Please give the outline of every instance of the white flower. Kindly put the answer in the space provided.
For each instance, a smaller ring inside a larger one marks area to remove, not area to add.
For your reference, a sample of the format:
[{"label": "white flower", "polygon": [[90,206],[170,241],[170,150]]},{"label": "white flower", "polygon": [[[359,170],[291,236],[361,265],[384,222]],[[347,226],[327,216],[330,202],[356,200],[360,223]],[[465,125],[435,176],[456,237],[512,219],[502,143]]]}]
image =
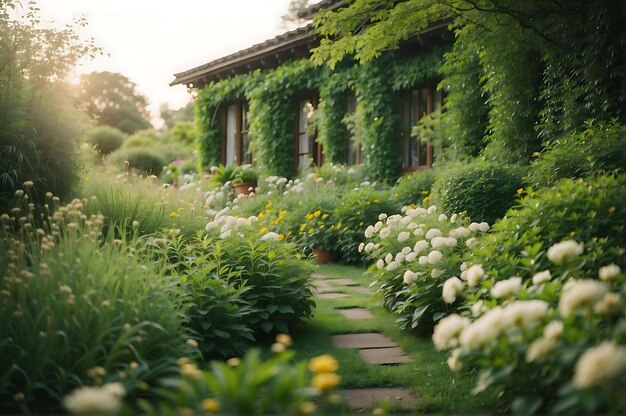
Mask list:
[{"label": "white flower", "polygon": [[124,386],[120,383],[110,383],[100,387],[83,387],[75,390],[64,398],[64,404],[67,410],[73,414],[80,414],[89,415],[98,414],[102,415],[105,414],[109,415],[118,413],[121,407],[121,399],[125,394]]},{"label": "white flower", "polygon": [[392,271],[398,268],[399,264],[395,261],[391,261],[386,267],[387,272],[388,271]]},{"label": "white flower", "polygon": [[407,229],[412,230],[416,229],[417,227],[418,229],[418,224],[412,222],[407,225]]},{"label": "white flower", "polygon": [[479,300],[471,306],[470,310],[471,310],[473,317],[477,317],[488,311],[488,309],[484,304],[483,300]]},{"label": "white flower", "polygon": [[418,237],[422,237],[424,235],[424,231],[420,228],[418,228],[413,231],[413,235]]},{"label": "white flower", "polygon": [[608,281],[616,279],[621,273],[621,271],[620,267],[614,264],[610,264],[610,265],[602,267],[599,270],[599,278],[604,281]]},{"label": "white flower", "polygon": [[432,238],[442,236],[442,232],[438,229],[434,228],[431,229],[430,228],[426,234],[426,239],[431,240]]},{"label": "white flower", "polygon": [[465,271],[467,268],[467,264],[468,263],[464,262],[460,265],[460,271]]},{"label": "white flower", "polygon": [[578,310],[590,308],[607,293],[608,289],[605,283],[594,280],[576,280],[564,287],[558,307],[562,316],[567,316]]},{"label": "white flower", "polygon": [[503,323],[507,328],[514,325],[526,328],[534,327],[547,315],[549,308],[548,302],[537,300],[530,300],[528,301],[516,301],[511,303],[504,308]]},{"label": "white flower", "polygon": [[405,260],[405,254],[401,252],[398,252],[395,257],[395,261],[400,264]]},{"label": "white flower", "polygon": [[366,229],[364,235],[365,233],[365,237],[369,239],[372,238],[373,235],[375,231],[373,226],[371,225],[369,225]]},{"label": "white flower", "polygon": [[[277,233],[275,232],[267,232],[262,238],[261,236],[261,240],[266,241],[277,241],[279,237]],[[362,242],[361,244],[363,244]],[[360,249],[359,251],[361,251]]]},{"label": "white flower", "polygon": [[407,254],[405,258],[405,261],[410,262],[414,261],[417,258],[418,254],[419,253],[411,252]]},{"label": "white flower", "polygon": [[555,244],[549,248],[547,252],[547,256],[550,261],[555,264],[562,264],[567,263],[577,258],[583,251],[583,245],[581,242],[580,244],[573,240],[568,240]]},{"label": "white flower", "polygon": [[503,319],[503,308],[498,306],[488,311],[487,312],[464,329],[459,338],[460,344],[463,348],[472,350],[477,349],[489,343],[498,336],[503,329],[505,323]]},{"label": "white flower", "polygon": [[435,264],[440,263],[443,258],[443,254],[440,251],[436,250],[432,250],[428,255],[428,263],[431,264]]},{"label": "white flower", "polygon": [[457,372],[460,371],[461,367],[462,367],[460,359],[461,351],[463,350],[459,349],[454,349],[456,350],[453,350],[450,356],[447,360],[447,363],[449,367],[453,372]]},{"label": "white flower", "polygon": [[427,265],[428,263],[428,257],[426,256],[420,256],[419,260],[418,261],[420,265]]},{"label": "white flower", "polygon": [[622,310],[622,301],[619,293],[609,292],[602,297],[594,306],[594,311],[599,314],[614,314]]},{"label": "white flower", "polygon": [[481,222],[478,227],[479,231],[484,232],[485,232],[489,231],[490,227],[488,223],[486,222]]},{"label": "white flower", "polygon": [[425,240],[421,240],[417,242],[416,241],[415,247],[414,245],[413,251],[418,254],[421,252],[425,250],[429,247],[429,243]]},{"label": "white flower", "polygon": [[408,247],[404,247],[401,252],[406,255],[407,255],[412,252],[412,248],[407,246]]},{"label": "white flower", "polygon": [[479,231],[480,227],[479,223],[473,222],[468,227],[471,232],[474,232]]},{"label": "white flower", "polygon": [[564,329],[564,325],[562,321],[554,320],[544,327],[543,337],[549,339],[556,341],[560,338],[562,334]]},{"label": "white flower", "polygon": [[378,218],[380,221],[384,221],[387,217],[387,215],[388,214],[383,213],[379,214]]},{"label": "white flower", "polygon": [[509,297],[515,295],[519,293],[521,289],[522,279],[521,277],[513,277],[506,280],[499,281],[495,283],[491,290],[491,295],[495,298],[500,298]]},{"label": "white flower", "polygon": [[420,207],[418,207],[414,209],[410,209],[406,211],[406,214],[411,217],[416,217],[425,215],[429,212],[425,209]]},{"label": "white flower", "polygon": [[410,270],[406,270],[403,276],[403,282],[408,285],[412,283],[415,279],[416,277],[416,273]]},{"label": "white flower", "polygon": [[384,266],[385,268],[385,263],[383,259],[379,259],[376,264],[377,269],[379,269],[379,270],[383,268]]},{"label": "white flower", "polygon": [[445,281],[443,287],[442,293],[442,297],[445,303],[451,304],[451,303],[455,302],[457,294],[458,294],[464,289],[464,284],[458,277],[454,276]]},{"label": "white flower", "polygon": [[479,284],[482,280],[484,276],[484,270],[481,264],[477,264],[479,265],[474,265],[465,271],[465,274],[469,287],[474,287]]},{"label": "white flower", "polygon": [[437,350],[443,350],[456,347],[458,344],[458,338],[465,328],[467,328],[470,323],[470,319],[454,314],[442,319],[434,329],[432,338]]},{"label": "white flower", "polygon": [[595,347],[589,349],[582,354],[576,363],[573,384],[576,388],[582,389],[609,382],[614,378],[621,375],[626,366],[626,348],[618,345],[611,341],[606,341]]},{"label": "white flower", "polygon": [[472,237],[472,238],[467,239],[465,243],[468,248],[472,248],[474,247],[478,244],[478,240],[476,238]]},{"label": "white flower", "polygon": [[444,270],[434,268],[431,272],[431,277],[433,278],[437,278],[441,276],[444,272]]},{"label": "white flower", "polygon": [[532,278],[532,281],[534,285],[539,285],[543,283],[547,282],[551,280],[551,274],[549,270],[544,270],[546,271],[539,272],[535,274]]},{"label": "white flower", "polygon": [[434,206],[430,206],[427,210],[428,214],[432,214],[438,209],[437,207],[433,205]]},{"label": "white flower", "polygon": [[454,213],[456,214],[452,214],[452,216],[450,218],[450,222],[452,223],[456,223],[457,217],[458,219],[458,214]]},{"label": "white flower", "polygon": [[447,246],[447,238],[443,237],[435,237],[431,240],[431,244],[433,248],[439,248]]},{"label": "white flower", "polygon": [[410,222],[411,224],[412,218],[410,216],[406,216],[401,219],[400,224],[407,226]]},{"label": "white flower", "polygon": [[410,235],[408,232],[404,231],[402,232],[400,232],[397,238],[397,239],[399,242],[403,242],[409,239]]},{"label": "white flower", "polygon": [[540,337],[530,344],[526,352],[526,362],[533,362],[538,361],[545,357],[548,353],[554,349],[555,345],[555,340],[551,339]]},{"label": "white flower", "polygon": [[380,230],[380,237],[381,239],[385,239],[390,236],[391,231],[392,230],[388,227],[385,227]]},{"label": "white flower", "polygon": [[449,234],[450,234],[451,237],[459,238],[457,237],[469,237],[470,233],[470,232],[467,228],[463,227],[458,227],[458,228],[451,230]]},{"label": "white flower", "polygon": [[439,215],[438,220],[440,222],[446,222],[448,219],[448,217],[444,214],[443,213]]},{"label": "white flower", "polygon": [[374,226],[374,230],[375,232],[379,232],[382,228],[384,224],[380,221],[378,221]]},{"label": "white flower", "polygon": [[361,242],[358,247],[358,252],[360,252],[358,253],[363,252],[365,245],[365,243]]},{"label": "white flower", "polygon": [[374,244],[371,242],[370,242],[366,244],[364,248],[364,251],[369,253],[370,252],[371,252],[374,247]]}]

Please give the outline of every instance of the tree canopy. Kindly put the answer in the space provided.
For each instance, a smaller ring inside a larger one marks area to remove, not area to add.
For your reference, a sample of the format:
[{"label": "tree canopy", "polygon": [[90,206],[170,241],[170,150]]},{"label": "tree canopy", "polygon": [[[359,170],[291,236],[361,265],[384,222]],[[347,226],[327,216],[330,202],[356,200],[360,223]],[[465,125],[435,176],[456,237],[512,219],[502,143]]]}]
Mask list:
[{"label": "tree canopy", "polygon": [[151,127],[148,112],[146,108],[148,104],[147,98],[136,90],[136,85],[122,74],[105,71],[80,75],[80,86],[78,90],[78,101],[92,119],[95,119],[98,124],[112,126],[128,134]]}]

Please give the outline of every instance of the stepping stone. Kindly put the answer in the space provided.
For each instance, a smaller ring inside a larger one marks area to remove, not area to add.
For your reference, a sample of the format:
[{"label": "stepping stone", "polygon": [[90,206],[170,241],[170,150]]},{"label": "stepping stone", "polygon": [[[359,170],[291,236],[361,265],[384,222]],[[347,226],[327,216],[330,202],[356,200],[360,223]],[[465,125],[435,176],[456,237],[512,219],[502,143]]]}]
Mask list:
[{"label": "stepping stone", "polygon": [[326,293],[321,293],[317,295],[318,300],[319,299],[339,299],[349,297],[349,295],[344,293],[340,293],[328,292]]},{"label": "stepping stone", "polygon": [[320,292],[334,290],[334,287],[326,282],[327,281],[320,280],[316,280],[318,281],[314,281],[313,284]]},{"label": "stepping stone", "polygon": [[372,295],[375,293],[372,289],[364,287],[359,287],[357,288],[352,288],[356,291],[360,293],[368,295]]},{"label": "stepping stone", "polygon": [[410,362],[412,361],[411,357],[407,354],[399,347],[393,347],[389,348],[379,348],[363,349],[359,350],[360,357],[369,364],[392,365]]},{"label": "stepping stone", "polygon": [[328,278],[326,277],[328,276],[317,273],[312,273],[311,276],[312,278],[319,279],[323,279]]},{"label": "stepping stone", "polygon": [[366,409],[370,409],[378,404],[382,401],[389,403],[393,408],[405,410],[413,410],[416,405],[416,399],[408,389],[400,388],[369,388],[365,389],[344,389],[339,392],[344,398],[351,409],[362,411]]},{"label": "stepping stone", "polygon": [[339,348],[356,348],[360,349],[375,348],[398,347],[397,344],[387,337],[379,333],[360,333],[356,334],[344,334],[331,336],[333,345]]},{"label": "stepping stone", "polygon": [[358,286],[358,283],[351,279],[347,279],[343,278],[345,279],[330,279],[326,281],[336,286]]},{"label": "stepping stone", "polygon": [[348,309],[337,309],[345,318],[352,320],[368,319],[373,318],[373,314],[369,310],[361,308],[352,308]]}]

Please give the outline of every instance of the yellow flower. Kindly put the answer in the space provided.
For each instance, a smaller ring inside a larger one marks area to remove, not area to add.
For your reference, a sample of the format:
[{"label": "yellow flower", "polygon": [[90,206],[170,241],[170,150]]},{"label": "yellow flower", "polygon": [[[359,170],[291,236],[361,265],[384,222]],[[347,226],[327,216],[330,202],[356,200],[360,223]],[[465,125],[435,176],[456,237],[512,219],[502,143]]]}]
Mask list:
[{"label": "yellow flower", "polygon": [[524,189],[522,188],[518,188],[516,192],[517,192],[518,195],[521,195],[524,191]]},{"label": "yellow flower", "polygon": [[322,215],[322,219],[324,219],[328,218],[329,215],[325,213],[325,214]]},{"label": "yellow flower", "polygon": [[279,234],[278,237],[278,241],[282,241],[285,237],[283,234]]},{"label": "yellow flower", "polygon": [[338,385],[341,379],[336,373],[319,373],[321,374],[316,374],[313,378],[311,382],[312,386],[324,392],[329,390]]},{"label": "yellow flower", "polygon": [[318,210],[314,212],[313,215],[315,217],[317,217],[321,215],[321,211],[319,210]]},{"label": "yellow flower", "polygon": [[315,404],[312,402],[309,401],[305,402],[300,405],[299,412],[302,414],[312,414],[315,412],[316,408]]},{"label": "yellow flower", "polygon": [[616,207],[615,206],[611,206],[608,210],[609,214],[611,214],[611,215],[615,213],[616,209]]},{"label": "yellow flower", "polygon": [[281,333],[276,336],[276,342],[282,344],[287,347],[291,346],[292,344],[292,338],[287,334],[285,334]]},{"label": "yellow flower", "polygon": [[533,152],[532,156],[534,157],[538,157],[540,156],[540,152],[534,151],[536,152]]},{"label": "yellow flower", "polygon": [[265,214],[262,212],[258,214],[257,218],[261,220],[262,219],[265,217]]},{"label": "yellow flower", "polygon": [[307,226],[307,224],[305,223],[303,224],[301,224],[300,229],[301,232],[305,230]]},{"label": "yellow flower", "polygon": [[265,234],[267,232],[267,228],[265,227],[261,227],[259,231],[261,234]]},{"label": "yellow flower", "polygon": [[235,358],[231,358],[225,362],[230,367],[238,367],[236,366],[240,365],[241,361],[239,358],[233,357]]},{"label": "yellow flower", "polygon": [[220,411],[221,407],[221,406],[220,402],[213,398],[207,398],[202,401],[202,410],[208,413],[216,413]]},{"label": "yellow flower", "polygon": [[323,355],[311,358],[308,365],[309,370],[316,373],[331,373],[335,372],[338,368],[338,364],[336,360],[332,355],[328,354]]}]

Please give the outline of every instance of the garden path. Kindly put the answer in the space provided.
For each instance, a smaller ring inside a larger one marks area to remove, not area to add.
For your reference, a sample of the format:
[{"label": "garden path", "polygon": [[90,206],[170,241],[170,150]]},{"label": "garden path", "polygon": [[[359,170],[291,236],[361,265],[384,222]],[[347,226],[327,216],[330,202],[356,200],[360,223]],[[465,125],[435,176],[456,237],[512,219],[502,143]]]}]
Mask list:
[{"label": "garden path", "polygon": [[[412,361],[412,357],[390,338],[378,332],[358,332],[331,335],[332,345],[337,348],[346,348],[357,349],[361,359],[370,365],[375,366],[401,365]],[[339,392],[352,410],[360,411],[373,408],[384,402],[393,409],[410,410],[415,408],[416,400],[410,389],[395,387],[380,386],[375,387],[352,389],[344,389]],[[315,295],[318,303],[328,302],[335,299],[354,300],[361,304],[372,297],[373,292],[370,288],[361,286],[353,279],[337,278],[321,274],[314,274]],[[366,320],[373,319],[374,315],[367,308],[359,307],[339,307],[333,303],[333,310],[347,320]],[[345,288],[352,289],[346,293]],[[340,360],[339,365],[343,365]]]}]

